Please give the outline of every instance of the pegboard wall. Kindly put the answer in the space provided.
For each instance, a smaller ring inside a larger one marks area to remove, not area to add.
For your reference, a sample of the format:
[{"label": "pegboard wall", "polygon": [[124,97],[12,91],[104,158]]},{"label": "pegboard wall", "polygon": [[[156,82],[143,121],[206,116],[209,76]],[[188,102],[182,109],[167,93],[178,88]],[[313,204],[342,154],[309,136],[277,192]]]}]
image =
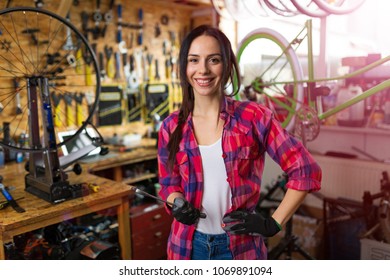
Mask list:
[{"label": "pegboard wall", "polygon": [[[213,24],[212,10],[201,13],[197,16],[193,16],[197,7],[179,4],[169,1],[161,1],[143,0],[139,1],[101,0],[89,0],[79,1],[73,0],[68,15],[70,22],[82,32],[94,48],[101,72],[101,87],[111,87],[115,86],[123,89],[123,96],[119,102],[120,109],[123,113],[123,119],[125,123],[134,120],[144,120],[148,110],[154,109],[144,105],[147,100],[144,90],[147,85],[156,84],[157,86],[150,93],[162,89],[158,85],[168,86],[169,104],[169,111],[174,110],[180,103],[180,93],[178,85],[177,68],[176,62],[181,41],[188,31],[200,24]],[[64,1],[50,0],[39,1],[14,0],[10,1],[2,1],[3,8],[21,6],[38,6],[49,11],[58,12]],[[5,117],[12,112],[9,108],[5,108],[1,114]],[[134,107],[142,105],[141,113],[134,113]],[[135,117],[130,117],[132,113]]]}]

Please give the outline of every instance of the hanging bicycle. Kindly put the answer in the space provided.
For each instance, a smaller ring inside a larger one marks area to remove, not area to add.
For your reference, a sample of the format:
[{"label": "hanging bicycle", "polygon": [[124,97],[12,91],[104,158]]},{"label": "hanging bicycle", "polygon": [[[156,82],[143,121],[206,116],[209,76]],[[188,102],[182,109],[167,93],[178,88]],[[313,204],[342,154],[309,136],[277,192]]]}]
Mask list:
[{"label": "hanging bicycle", "polygon": [[[323,83],[338,81],[345,81],[349,79],[362,77],[367,72],[379,66],[383,65],[390,60],[390,56],[386,56],[364,66],[359,69],[344,75],[322,78],[316,78],[314,74],[314,59],[312,47],[312,23],[309,18],[302,30],[289,42],[277,31],[267,28],[259,28],[248,34],[241,42],[237,51],[237,56],[243,81],[243,94],[244,98],[263,102],[274,111],[277,117],[282,123],[283,127],[308,141],[314,140],[319,133],[321,121],[365,99],[390,87],[390,79],[386,78],[381,82],[366,88],[362,93],[351,99],[324,111],[316,103],[320,97],[329,94],[329,88]],[[304,79],[301,63],[296,53],[297,49],[303,42],[307,42],[307,79]]]}]

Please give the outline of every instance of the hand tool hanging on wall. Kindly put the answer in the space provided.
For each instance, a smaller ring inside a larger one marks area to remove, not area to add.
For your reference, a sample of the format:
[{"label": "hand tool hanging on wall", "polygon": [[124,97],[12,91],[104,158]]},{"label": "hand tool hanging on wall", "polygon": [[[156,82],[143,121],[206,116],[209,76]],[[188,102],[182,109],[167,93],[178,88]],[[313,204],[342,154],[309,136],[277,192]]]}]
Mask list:
[{"label": "hand tool hanging on wall", "polygon": [[18,79],[16,78],[14,78],[14,83],[16,98],[16,112],[15,112],[17,115],[22,113],[22,111],[20,99],[20,83]]},{"label": "hand tool hanging on wall", "polygon": [[83,113],[83,108],[82,104],[84,96],[84,94],[82,93],[77,93],[79,94],[75,94],[74,97],[76,104],[76,123],[78,127],[82,126],[84,118]]},{"label": "hand tool hanging on wall", "polygon": [[81,14],[82,30],[84,35],[87,40],[88,40],[88,33],[93,30],[88,28],[89,15],[86,11],[82,11]]},{"label": "hand tool hanging on wall", "polygon": [[138,32],[138,34],[137,41],[138,45],[142,45],[143,43],[143,10],[141,7],[138,11],[138,16],[139,24],[141,27]]},{"label": "hand tool hanging on wall", "polygon": [[43,0],[34,0],[35,4],[35,7],[38,8],[43,8],[44,4]]},{"label": "hand tool hanging on wall", "polygon": [[61,94],[57,94],[54,92],[51,93],[52,99],[52,103],[54,107],[54,124],[56,127],[60,127],[62,126],[61,117],[61,108],[60,103],[62,99],[63,98]]},{"label": "hand tool hanging on wall", "polygon": [[136,49],[133,53],[133,55],[135,59],[135,66],[137,74],[138,79],[142,79],[141,78],[144,80],[146,79],[143,75],[144,70],[145,72],[145,67],[143,67],[144,58],[143,51],[140,49]]},{"label": "hand tool hanging on wall", "polygon": [[83,72],[82,66],[83,64],[83,51],[81,47],[80,46],[76,52],[75,62],[76,66],[75,65],[75,70],[77,74],[82,74]]},{"label": "hand tool hanging on wall", "polygon": [[110,25],[112,21],[113,17],[113,6],[115,1],[113,0],[111,0],[109,5],[109,9],[108,12],[104,13],[104,27],[102,28],[101,35],[103,37],[105,37],[106,32],[108,25]]},{"label": "hand tool hanging on wall", "polygon": [[88,54],[85,50],[83,57],[84,58],[85,70],[85,83],[87,86],[91,86],[92,84],[92,56],[89,52]]},{"label": "hand tool hanging on wall", "polygon": [[155,60],[155,73],[154,80],[156,81],[160,81],[161,78],[159,72],[159,62],[157,57]]},{"label": "hand tool hanging on wall", "polygon": [[73,94],[71,93],[65,93],[63,97],[66,103],[66,125],[70,127],[75,125],[75,120],[73,104]]},{"label": "hand tool hanging on wall", "polygon": [[117,7],[118,20],[117,29],[117,43],[119,44],[123,41],[122,34],[122,5],[120,4],[118,4]]},{"label": "hand tool hanging on wall", "polygon": [[29,34],[31,38],[32,42],[33,45],[38,46],[43,44],[47,44],[50,42],[47,40],[39,41],[36,35],[35,34],[41,31],[39,30],[41,29],[26,29],[22,31],[22,34]]},{"label": "hand tool hanging on wall", "polygon": [[161,34],[161,28],[158,22],[157,24],[156,22],[154,30],[154,35],[156,38],[160,36]]},{"label": "hand tool hanging on wall", "polygon": [[104,54],[103,52],[99,52],[99,64],[100,72],[100,76],[103,81],[106,79],[106,72],[104,62]]},{"label": "hand tool hanging on wall", "polygon": [[127,52],[122,54],[123,68],[123,72],[124,74],[127,87],[129,87],[130,81],[130,64],[128,60],[127,53]]},{"label": "hand tool hanging on wall", "polygon": [[[95,95],[92,91],[88,91],[84,93],[85,98],[87,103],[88,109],[88,114],[91,114],[92,108],[92,106],[95,100]],[[98,125],[96,122],[95,125]],[[94,113],[96,113],[95,111]]]},{"label": "hand tool hanging on wall", "polygon": [[121,75],[120,64],[121,66],[120,57],[121,57],[119,52],[115,52],[115,79],[117,80],[121,80]]},{"label": "hand tool hanging on wall", "polygon": [[129,82],[129,86],[131,89],[135,89],[139,87],[139,77],[135,68],[135,57],[132,53],[129,58],[130,73]]},{"label": "hand tool hanging on wall", "polygon": [[100,0],[96,0],[96,9],[94,13],[93,14],[93,19],[95,23],[95,26],[93,30],[93,37],[95,40],[98,39],[98,38],[100,34],[100,26],[99,28],[100,22],[101,22],[103,17],[101,12],[100,9]]},{"label": "hand tool hanging on wall", "polygon": [[129,47],[129,49],[132,49],[133,47],[134,36],[133,32],[129,32],[127,38],[127,44]]},{"label": "hand tool hanging on wall", "polygon": [[[146,52],[145,55],[146,63],[144,65],[145,70],[146,81],[152,81],[153,79],[153,71],[152,66],[153,58],[153,54]],[[146,47],[145,50],[147,50]]]},{"label": "hand tool hanging on wall", "polygon": [[112,79],[113,78],[115,77],[115,64],[113,56],[113,48],[106,45],[104,48],[106,57],[106,65],[107,63],[106,70],[107,76]]},{"label": "hand tool hanging on wall", "polygon": [[[66,50],[70,51],[71,50],[75,50],[77,48],[73,43],[72,37],[71,34],[71,30],[68,26],[66,29],[66,41],[64,45],[63,44],[63,49]],[[68,12],[66,19],[69,23],[70,21],[70,15]]]},{"label": "hand tool hanging on wall", "polygon": [[171,78],[171,66],[172,66],[171,62],[171,58],[169,57],[165,59],[165,76],[166,80],[170,80]]}]

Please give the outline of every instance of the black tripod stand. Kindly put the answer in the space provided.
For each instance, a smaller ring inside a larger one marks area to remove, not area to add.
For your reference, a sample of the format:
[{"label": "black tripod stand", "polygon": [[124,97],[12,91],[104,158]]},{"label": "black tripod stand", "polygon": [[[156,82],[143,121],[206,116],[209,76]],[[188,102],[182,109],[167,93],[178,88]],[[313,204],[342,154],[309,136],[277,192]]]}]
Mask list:
[{"label": "black tripod stand", "polygon": [[[273,260],[277,259],[284,253],[286,253],[286,259],[292,259],[293,252],[297,252],[302,255],[305,259],[312,260],[316,259],[307,252],[301,247],[297,243],[298,238],[293,235],[293,221],[291,217],[290,220],[286,224],[284,237],[280,241],[278,245],[268,252],[268,259]],[[260,211],[266,208],[269,210],[269,207],[262,208],[261,203],[266,200],[268,201],[281,203],[281,199],[275,199],[271,196],[280,188],[285,194],[286,190],[285,185],[287,181],[287,176],[288,175],[284,174],[280,176],[279,175],[278,179],[269,190],[267,194],[266,194],[260,198],[257,206]]]}]

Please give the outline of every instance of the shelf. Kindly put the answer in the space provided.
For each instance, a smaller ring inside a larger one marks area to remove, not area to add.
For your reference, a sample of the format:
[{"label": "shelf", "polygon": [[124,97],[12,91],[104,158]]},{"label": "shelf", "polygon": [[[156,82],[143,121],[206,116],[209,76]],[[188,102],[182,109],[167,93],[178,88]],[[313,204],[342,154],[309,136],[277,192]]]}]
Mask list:
[{"label": "shelf", "polygon": [[331,132],[350,133],[359,134],[378,135],[390,135],[390,129],[373,128],[367,127],[357,127],[337,126],[321,126],[321,131],[327,131]]},{"label": "shelf", "polygon": [[122,182],[126,184],[133,184],[144,180],[156,178],[157,176],[157,174],[153,173],[146,173],[148,174],[143,174],[138,176],[129,178],[125,178]]}]

